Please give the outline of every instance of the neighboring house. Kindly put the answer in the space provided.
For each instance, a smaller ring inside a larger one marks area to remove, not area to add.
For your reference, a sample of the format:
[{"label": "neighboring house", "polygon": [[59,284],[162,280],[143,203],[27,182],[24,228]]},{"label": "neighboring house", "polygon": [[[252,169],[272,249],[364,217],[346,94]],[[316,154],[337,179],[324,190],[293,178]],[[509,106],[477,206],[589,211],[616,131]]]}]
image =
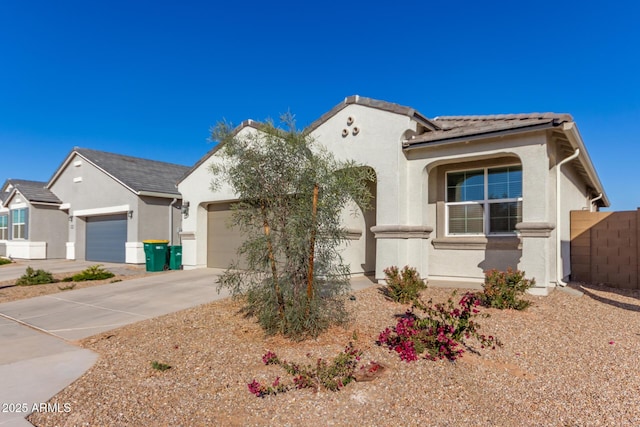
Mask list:
[{"label": "neighboring house", "polygon": [[177,243],[180,222],[181,197],[174,183],[190,169],[184,166],[82,148],[74,148],[55,172],[46,187],[62,201],[59,208],[65,212],[64,239],[66,250],[62,257],[82,260],[139,264],[145,262],[145,258],[142,241],[148,239],[164,239]]},{"label": "neighboring house", "polygon": [[[383,270],[391,265],[416,267],[422,277],[433,281],[481,282],[487,269],[518,268],[537,280],[533,293],[543,295],[569,277],[569,214],[570,210],[595,209],[610,204],[571,115],[546,113],[507,115],[439,117],[430,120],[411,108],[352,95],[305,129],[317,142],[327,147],[338,159],[352,159],[374,170],[377,178],[371,186],[374,197],[374,209],[355,218],[345,214],[343,218],[351,239],[344,251],[344,258],[350,264],[352,273],[373,273],[378,280],[384,280]],[[208,165],[219,160],[216,147],[204,156],[177,184],[189,211],[182,223],[183,263],[185,268],[226,267],[242,238],[239,232],[226,227],[230,205],[237,197],[227,186],[211,192]],[[259,126],[250,120],[241,126],[238,133],[255,131]]]},{"label": "neighboring house", "polygon": [[[4,202],[8,196],[8,192],[2,191],[0,188],[0,257],[6,257],[6,243],[8,239],[8,227],[9,209],[4,206]],[[7,186],[6,181],[2,188]]]},{"label": "neighboring house", "polygon": [[55,194],[46,188],[46,182],[12,179],[7,179],[0,190],[0,255],[28,259],[64,258],[65,254],[66,226],[67,216],[58,209],[62,203]]}]

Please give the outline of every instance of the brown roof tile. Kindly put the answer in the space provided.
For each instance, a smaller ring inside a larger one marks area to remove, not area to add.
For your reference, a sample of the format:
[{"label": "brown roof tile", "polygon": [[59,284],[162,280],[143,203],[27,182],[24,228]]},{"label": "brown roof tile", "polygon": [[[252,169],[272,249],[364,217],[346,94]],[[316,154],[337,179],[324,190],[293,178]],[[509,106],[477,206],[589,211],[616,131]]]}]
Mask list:
[{"label": "brown roof tile", "polygon": [[459,138],[486,135],[493,133],[511,130],[533,128],[546,125],[558,124],[573,120],[571,116],[567,114],[543,113],[531,113],[527,114],[474,115],[466,116],[441,116],[431,120],[435,124],[441,129],[424,133],[406,142],[405,145],[410,146],[416,144],[433,142]]}]

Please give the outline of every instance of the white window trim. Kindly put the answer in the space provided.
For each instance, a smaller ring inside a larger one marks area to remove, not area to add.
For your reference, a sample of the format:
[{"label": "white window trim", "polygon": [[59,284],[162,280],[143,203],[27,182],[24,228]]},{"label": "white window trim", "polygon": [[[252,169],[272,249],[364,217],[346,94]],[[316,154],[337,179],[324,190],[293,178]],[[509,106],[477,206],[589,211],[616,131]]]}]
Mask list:
[{"label": "white window trim", "polygon": [[[12,209],[10,214],[11,216],[11,240],[26,240],[24,236],[25,235],[26,227],[27,223],[25,218],[24,222],[14,222],[13,219],[13,213],[17,211],[24,210],[26,211],[26,207],[22,208]],[[21,225],[22,227],[22,236],[20,237],[16,237],[15,228],[16,226],[20,226]]]},{"label": "white window trim", "polygon": [[5,226],[0,226],[0,230],[5,230],[5,238],[3,239],[0,233],[0,241],[6,241],[8,240],[9,224],[9,214],[4,212],[0,212],[0,216],[4,217],[7,219],[6,224]]},{"label": "white window trim", "polygon": [[[518,162],[512,164],[498,165],[486,167],[470,168],[465,168],[450,170],[445,173],[445,236],[450,237],[460,237],[509,236],[513,236],[520,233],[516,231],[510,232],[490,233],[489,228],[490,224],[489,217],[489,205],[495,203],[522,202],[524,197],[499,199],[488,199],[487,196],[489,194],[488,187],[488,170],[518,166],[523,167]],[[448,175],[451,173],[458,173],[468,171],[474,171],[477,170],[483,170],[484,200],[479,201],[448,202]],[[449,232],[449,207],[457,205],[480,205],[483,209],[483,233],[465,233],[453,234]]]}]

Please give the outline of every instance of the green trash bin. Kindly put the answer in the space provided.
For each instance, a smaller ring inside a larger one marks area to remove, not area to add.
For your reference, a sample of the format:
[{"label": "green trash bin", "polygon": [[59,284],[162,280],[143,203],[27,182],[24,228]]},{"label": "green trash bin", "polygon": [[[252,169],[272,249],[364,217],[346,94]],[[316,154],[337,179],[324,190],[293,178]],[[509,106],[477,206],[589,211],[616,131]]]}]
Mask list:
[{"label": "green trash bin", "polygon": [[169,250],[169,268],[172,270],[180,270],[182,267],[182,247],[183,246],[179,245],[168,246]]},{"label": "green trash bin", "polygon": [[156,272],[165,270],[167,263],[167,246],[169,242],[168,240],[143,240],[146,262],[146,271],[151,272]]}]

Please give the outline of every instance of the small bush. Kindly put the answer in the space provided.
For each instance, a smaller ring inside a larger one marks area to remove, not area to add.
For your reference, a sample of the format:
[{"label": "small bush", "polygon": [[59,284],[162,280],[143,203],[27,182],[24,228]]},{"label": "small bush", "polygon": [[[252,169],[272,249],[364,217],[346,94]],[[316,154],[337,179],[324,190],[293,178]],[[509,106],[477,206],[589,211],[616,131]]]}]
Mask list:
[{"label": "small bush", "polygon": [[10,264],[13,262],[9,259],[0,257],[0,265]]},{"label": "small bush", "polygon": [[522,310],[528,307],[532,303],[519,298],[536,283],[534,279],[529,280],[524,278],[525,273],[521,271],[508,268],[506,272],[496,270],[492,270],[485,273],[485,280],[483,285],[484,291],[479,294],[483,306],[501,309],[511,309]]},{"label": "small bush", "polygon": [[113,273],[103,268],[102,265],[98,264],[89,267],[80,273],[73,276],[72,279],[75,282],[83,281],[100,280],[111,278],[115,276]]},{"label": "small bush", "polygon": [[[265,354],[262,359],[265,365],[277,365],[281,367],[288,373],[294,377],[292,385],[280,383],[280,377],[276,378],[271,385],[264,385],[255,380],[248,384],[249,391],[258,397],[286,392],[293,388],[301,389],[306,388],[312,388],[316,390],[324,389],[332,391],[337,391],[356,379],[356,371],[362,352],[354,348],[350,342],[340,354],[330,363],[322,358],[317,359],[315,364],[301,366],[278,358],[276,354],[270,351]],[[371,365],[365,369],[371,371],[375,370]]]},{"label": "small bush", "polygon": [[45,271],[41,269],[35,270],[29,266],[26,269],[25,274],[18,279],[15,284],[19,286],[26,286],[44,284],[51,283],[55,283],[56,281],[53,277],[52,273]]},{"label": "small bush", "polygon": [[[425,358],[430,360],[447,359],[452,361],[462,356],[464,350],[460,345],[468,347],[465,340],[473,337],[480,343],[482,348],[488,347],[493,348],[502,344],[492,336],[486,336],[479,333],[480,325],[473,319],[481,314],[476,307],[481,304],[475,294],[468,292],[464,294],[456,308],[452,300],[456,294],[455,290],[445,304],[436,304],[432,306],[430,300],[426,305],[416,299],[412,308],[398,319],[396,326],[386,329],[380,333],[377,343],[397,352],[402,360],[409,362],[417,360],[419,354],[426,353]],[[415,312],[416,308],[424,313],[424,317],[420,317]],[[482,317],[488,317],[488,314],[483,314]]]},{"label": "small bush", "polygon": [[392,266],[384,270],[385,278],[387,285],[383,292],[388,298],[396,302],[405,303],[411,302],[418,297],[420,291],[427,287],[414,267],[405,266],[400,273],[396,266]]},{"label": "small bush", "polygon": [[165,370],[171,369],[171,366],[167,364],[156,361],[152,361],[151,363],[151,367],[156,370],[163,371],[167,371]]}]

